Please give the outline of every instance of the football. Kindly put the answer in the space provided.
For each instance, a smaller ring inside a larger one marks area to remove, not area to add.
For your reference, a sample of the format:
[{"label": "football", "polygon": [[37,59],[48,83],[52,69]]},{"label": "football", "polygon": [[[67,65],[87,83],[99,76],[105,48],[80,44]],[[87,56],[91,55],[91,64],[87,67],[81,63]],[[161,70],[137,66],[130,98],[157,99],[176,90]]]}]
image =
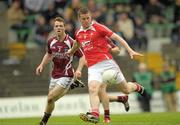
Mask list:
[{"label": "football", "polygon": [[117,76],[118,72],[114,70],[108,70],[104,71],[104,72],[102,76],[103,81],[104,83],[112,85],[112,84],[116,84],[117,82]]}]

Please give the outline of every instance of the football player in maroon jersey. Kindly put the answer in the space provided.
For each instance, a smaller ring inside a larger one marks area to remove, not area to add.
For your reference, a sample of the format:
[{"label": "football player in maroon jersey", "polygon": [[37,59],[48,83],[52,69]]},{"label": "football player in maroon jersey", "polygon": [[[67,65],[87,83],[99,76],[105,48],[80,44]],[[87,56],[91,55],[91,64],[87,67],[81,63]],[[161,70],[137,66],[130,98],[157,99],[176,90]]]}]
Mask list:
[{"label": "football player in maroon jersey", "polygon": [[[54,109],[55,103],[58,99],[65,95],[68,90],[69,90],[70,86],[74,81],[74,74],[76,75],[76,71],[75,74],[72,65],[73,56],[69,56],[65,54],[72,46],[74,41],[65,31],[65,24],[64,20],[60,17],[58,17],[54,19],[54,31],[56,35],[49,39],[47,43],[47,50],[41,62],[37,68],[36,69],[36,74],[39,75],[43,70],[46,65],[51,61],[53,62],[53,66],[49,88],[49,91],[47,99],[47,104],[44,113],[44,115],[40,122],[40,125],[46,125],[51,114]],[[82,69],[78,69],[84,64],[82,60],[84,60],[84,56],[81,50],[79,48],[79,50],[75,52],[74,56],[76,56],[80,58],[79,60],[79,64],[77,68],[78,72]]]}]

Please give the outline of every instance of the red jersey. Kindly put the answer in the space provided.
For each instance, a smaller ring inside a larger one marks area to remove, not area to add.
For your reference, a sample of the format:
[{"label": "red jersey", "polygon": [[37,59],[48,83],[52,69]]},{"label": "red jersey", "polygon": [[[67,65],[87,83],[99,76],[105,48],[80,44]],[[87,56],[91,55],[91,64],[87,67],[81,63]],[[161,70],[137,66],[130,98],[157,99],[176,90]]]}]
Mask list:
[{"label": "red jersey", "polygon": [[[73,77],[74,73],[73,67],[72,66],[72,62],[73,58],[72,56],[70,57],[65,54],[70,48],[72,48],[73,43],[73,39],[70,36],[66,35],[65,39],[62,41],[60,41],[56,38],[58,37],[53,37],[48,40],[47,48],[47,52],[50,54],[53,54],[53,59],[52,59],[54,66],[53,64],[52,76],[53,78],[68,77]],[[81,50],[79,49],[74,55],[78,57],[81,57],[83,54]]]},{"label": "red jersey", "polygon": [[110,37],[113,33],[112,31],[103,25],[102,25],[98,23],[92,22],[92,24],[89,29],[84,30],[82,27],[76,31],[75,36],[76,39],[80,44],[81,45],[86,58],[88,67],[93,65],[104,60],[108,59],[112,59],[112,57],[110,53],[109,54],[109,49],[107,47],[108,42],[106,41],[108,40],[107,37]]},{"label": "red jersey", "polygon": [[115,48],[116,46],[111,39],[107,38],[108,47],[111,48]]}]

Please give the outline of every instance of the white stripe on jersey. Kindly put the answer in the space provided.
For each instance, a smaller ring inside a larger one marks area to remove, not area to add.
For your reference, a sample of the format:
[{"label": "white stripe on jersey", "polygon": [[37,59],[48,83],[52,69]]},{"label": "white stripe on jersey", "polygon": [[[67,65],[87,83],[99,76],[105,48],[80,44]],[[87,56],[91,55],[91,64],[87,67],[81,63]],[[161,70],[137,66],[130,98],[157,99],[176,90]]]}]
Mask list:
[{"label": "white stripe on jersey", "polygon": [[67,40],[63,42],[69,47],[70,48],[71,48],[71,44],[69,40]]},{"label": "white stripe on jersey", "polygon": [[50,48],[51,47],[59,40],[54,39],[53,40],[50,44]]},{"label": "white stripe on jersey", "polygon": [[[72,63],[73,57],[72,55],[70,58],[70,59],[65,68],[65,75],[68,75],[68,68],[69,70],[72,66],[71,61]],[[67,39],[63,42],[70,48],[71,48],[71,44],[70,40],[74,41],[73,40],[70,36],[67,35],[66,38]]]},{"label": "white stripe on jersey", "polygon": [[111,59],[105,54],[104,54],[106,58],[107,59]]},{"label": "white stripe on jersey", "polygon": [[71,56],[70,59],[65,68],[65,75],[68,75],[68,69],[72,67],[71,65],[72,59],[73,61],[73,56]]}]

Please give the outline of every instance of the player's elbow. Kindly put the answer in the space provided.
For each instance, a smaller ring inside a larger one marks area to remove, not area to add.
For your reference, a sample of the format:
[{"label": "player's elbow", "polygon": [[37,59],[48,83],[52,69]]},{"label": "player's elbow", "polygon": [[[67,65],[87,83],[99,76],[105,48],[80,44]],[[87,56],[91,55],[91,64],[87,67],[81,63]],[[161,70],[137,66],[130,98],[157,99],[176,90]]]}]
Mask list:
[{"label": "player's elbow", "polygon": [[88,89],[89,87],[89,93],[92,94],[98,94],[99,86],[95,85],[91,85],[93,84],[89,85]]}]

